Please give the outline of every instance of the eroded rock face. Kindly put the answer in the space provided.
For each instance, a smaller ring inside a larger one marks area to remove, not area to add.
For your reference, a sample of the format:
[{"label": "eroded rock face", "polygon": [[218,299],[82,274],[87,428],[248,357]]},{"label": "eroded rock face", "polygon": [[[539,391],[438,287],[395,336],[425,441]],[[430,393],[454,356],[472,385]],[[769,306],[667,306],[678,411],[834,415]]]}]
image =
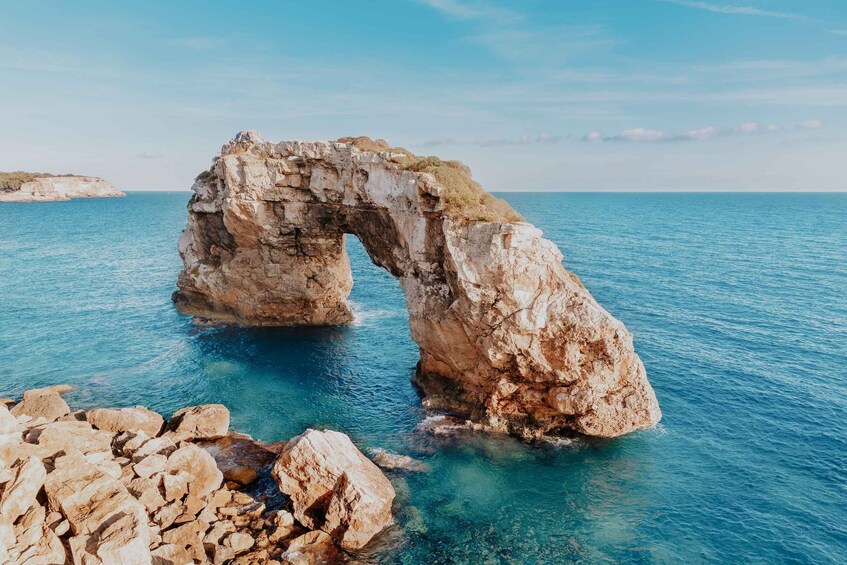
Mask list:
[{"label": "eroded rock face", "polygon": [[64,201],[77,198],[122,197],[126,195],[102,179],[95,177],[67,175],[63,176],[48,176],[36,178],[28,182],[23,182],[17,190],[0,191],[0,202],[28,202],[51,201]]},{"label": "eroded rock face", "polygon": [[198,176],[189,208],[188,226],[178,244],[184,264],[174,300],[186,313],[256,325],[315,325],[348,323],[352,316],[345,300],[351,288],[350,268],[343,241],[344,234],[356,234],[373,260],[400,280],[409,312],[411,331],[422,355],[416,379],[428,407],[448,409],[486,428],[531,437],[568,430],[599,436],[615,436],[656,425],[662,414],[627,329],[599,305],[577,279],[562,268],[562,253],[531,224],[464,219],[451,211],[447,189],[430,174],[407,169],[392,151],[361,151],[353,142],[264,142],[253,132],[244,132],[224,147],[210,170]]},{"label": "eroded rock face", "polygon": [[328,533],[345,549],[360,549],[392,521],[391,504],[395,496],[392,485],[379,469],[357,449],[345,433],[311,430],[291,439],[275,464],[272,472],[282,491],[291,497],[295,517],[308,528],[318,528]]}]

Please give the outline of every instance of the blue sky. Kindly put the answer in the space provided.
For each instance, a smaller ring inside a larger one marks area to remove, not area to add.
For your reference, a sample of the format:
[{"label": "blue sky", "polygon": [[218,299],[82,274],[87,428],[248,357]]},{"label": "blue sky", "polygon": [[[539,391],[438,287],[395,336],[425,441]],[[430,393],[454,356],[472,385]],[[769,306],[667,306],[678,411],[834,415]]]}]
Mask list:
[{"label": "blue sky", "polygon": [[49,2],[0,0],[0,169],[96,174],[125,189],[187,189],[223,143],[240,130],[256,129],[267,139],[333,139],[347,134],[381,137],[419,153],[462,159],[472,167],[475,177],[492,190],[847,190],[847,2],[843,0],[792,1],[782,0],[526,0],[519,2],[452,0],[213,2]]}]

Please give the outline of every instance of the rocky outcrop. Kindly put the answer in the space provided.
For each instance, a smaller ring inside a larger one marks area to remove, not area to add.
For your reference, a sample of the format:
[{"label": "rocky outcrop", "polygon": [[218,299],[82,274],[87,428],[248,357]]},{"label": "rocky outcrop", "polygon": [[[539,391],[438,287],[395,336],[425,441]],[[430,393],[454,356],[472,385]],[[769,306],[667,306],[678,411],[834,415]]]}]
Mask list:
[{"label": "rocky outcrop", "polygon": [[357,449],[346,435],[332,431],[310,430],[290,440],[273,467],[273,474],[283,492],[291,497],[295,516],[304,525],[327,532],[345,549],[361,549],[380,531],[392,522],[391,504],[395,496],[392,485],[379,469]]},{"label": "rocky outcrop", "polygon": [[[58,176],[34,173],[0,173],[0,202],[28,202],[51,201],[64,201],[76,198],[122,197],[126,195],[100,178],[74,175],[64,175]],[[8,182],[3,181],[8,176]]]},{"label": "rocky outcrop", "polygon": [[[284,458],[248,436],[228,432],[229,412],[223,405],[192,406],[175,413],[169,422],[144,407],[84,411],[46,410],[45,395],[57,393],[53,389],[26,392],[20,402],[11,401],[17,417],[0,403],[0,563],[102,565],[132,565],[205,563],[250,565],[282,563],[303,564],[336,562],[343,554],[340,549],[360,549],[390,523],[393,491],[389,482],[355,447],[346,435],[335,432],[309,432],[289,442]],[[311,498],[329,476],[339,485],[320,525],[334,524],[329,535],[315,521],[316,513],[299,514],[300,502]],[[238,477],[263,476],[276,492],[244,491],[246,481],[224,480],[236,468]],[[279,492],[270,475],[276,459],[281,473],[303,471],[298,484],[280,481],[290,500]],[[330,449],[310,450],[316,444]],[[330,438],[322,443],[314,438]]]},{"label": "rocky outcrop", "polygon": [[244,132],[225,146],[210,170],[197,177],[189,205],[188,226],[178,244],[184,264],[174,299],[181,310],[201,316],[257,325],[307,325],[342,324],[353,317],[345,300],[353,284],[343,236],[356,234],[373,261],[398,278],[406,298],[412,336],[419,346],[421,357],[415,381],[422,392],[425,406],[457,413],[482,428],[532,437],[571,430],[595,436],[615,436],[656,424],[662,414],[627,329],[599,305],[577,279],[562,267],[562,253],[537,229],[478,187],[461,164],[422,157],[362,138],[325,142],[265,142],[254,132]]}]

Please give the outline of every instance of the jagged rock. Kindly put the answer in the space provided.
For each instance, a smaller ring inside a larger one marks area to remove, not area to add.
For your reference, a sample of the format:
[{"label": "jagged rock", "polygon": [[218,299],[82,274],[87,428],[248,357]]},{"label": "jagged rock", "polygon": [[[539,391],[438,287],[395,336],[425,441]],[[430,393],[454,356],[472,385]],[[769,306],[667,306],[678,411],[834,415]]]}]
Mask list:
[{"label": "jagged rock", "polygon": [[[169,456],[177,450],[177,446],[171,438],[167,436],[157,437],[158,438],[147,439],[143,441],[140,446],[130,451],[131,458],[134,462],[138,462],[147,457],[156,454]],[[124,451],[127,452],[127,448],[134,442],[128,442],[124,447]],[[147,434],[139,434],[145,437]]]},{"label": "jagged rock", "polygon": [[284,563],[292,565],[315,565],[333,562],[337,551],[330,536],[323,532],[324,531],[311,531],[296,538],[291,542],[282,556]]},{"label": "jagged rock", "polygon": [[12,523],[33,506],[36,502],[36,496],[44,484],[47,474],[46,470],[41,460],[36,457],[31,457],[11,467],[14,475],[10,482],[6,485],[0,498],[0,513],[7,520]]},{"label": "jagged rock", "polygon": [[163,484],[166,500],[170,501],[179,500],[188,493],[188,484],[191,479],[191,475],[187,471],[177,470],[175,472],[163,475]]},{"label": "jagged rock", "polygon": [[[146,525],[147,515],[144,508],[126,489],[118,480],[106,474],[90,463],[78,452],[72,451],[56,458],[54,470],[47,475],[44,486],[50,509],[60,511],[68,520],[72,532],[77,536],[91,536],[100,531],[118,517],[131,514],[135,515],[139,522]],[[137,534],[142,537],[145,547],[149,545],[147,528],[143,527]]]},{"label": "jagged rock", "polygon": [[191,443],[184,443],[181,447],[172,453],[168,458],[165,471],[169,474],[174,474],[180,471],[188,473],[191,477],[188,486],[189,493],[199,497],[204,497],[220,487],[223,481],[223,475],[216,465],[213,457],[204,450]]},{"label": "jagged rock", "polygon": [[295,518],[307,527],[327,531],[344,549],[359,549],[392,521],[391,506],[395,493],[391,484],[378,468],[357,449],[345,434],[329,431],[310,430],[290,440],[273,468],[273,474],[283,492],[291,497]]},{"label": "jagged rock", "polygon": [[[26,180],[10,190],[0,190],[0,202],[24,202],[65,201],[74,198],[122,197],[126,195],[99,178],[73,175],[61,175],[57,176],[46,174],[28,173]],[[0,172],[0,181],[4,175]]]},{"label": "jagged rock", "polygon": [[134,472],[141,478],[148,478],[154,475],[154,474],[164,472],[169,458],[161,454],[156,453],[145,457],[133,465]]},{"label": "jagged rock", "polygon": [[424,396],[424,407],[446,409],[489,429],[531,437],[571,430],[590,435],[614,436],[655,425],[662,414],[626,327],[598,304],[578,280],[562,267],[562,254],[542,233],[476,186],[462,166],[432,158],[424,159],[370,140],[340,140],[336,142],[264,142],[254,133],[240,135],[224,147],[210,170],[197,176],[189,209],[188,226],[178,245],[185,266],[178,279],[177,306],[191,314],[258,325],[330,325],[350,322],[353,314],[345,301],[353,285],[343,235],[356,234],[373,261],[399,279],[406,298],[412,335],[422,354],[415,381]]},{"label": "jagged rock", "polygon": [[150,564],[152,559],[149,548],[149,532],[142,514],[130,512],[108,525],[103,531],[98,533],[96,537],[96,555],[104,564],[139,565]]},{"label": "jagged rock", "polygon": [[43,523],[32,525],[27,531],[18,536],[16,544],[9,549],[8,556],[9,562],[21,565],[64,565],[67,560],[65,549],[59,537]]},{"label": "jagged rock", "polygon": [[152,551],[152,565],[193,565],[194,561],[188,551],[182,546],[171,544],[163,544]]},{"label": "jagged rock", "polygon": [[168,424],[168,429],[176,441],[183,440],[208,439],[220,438],[227,435],[230,422],[229,410],[225,406],[218,404],[209,404],[184,408],[174,413]]},{"label": "jagged rock", "polygon": [[236,555],[247,551],[254,546],[254,540],[250,535],[239,532],[233,532],[226,537],[223,542],[225,546],[231,548]]},{"label": "jagged rock", "polygon": [[24,393],[22,401],[13,407],[10,411],[13,416],[27,415],[32,418],[44,417],[48,422],[54,421],[70,413],[70,408],[57,392],[49,389],[35,389]]},{"label": "jagged rock", "polygon": [[154,513],[168,502],[163,498],[157,485],[150,478],[138,478],[132,480],[127,486],[128,491],[141,503],[144,505],[148,513]]},{"label": "jagged rock", "polygon": [[114,409],[97,409],[90,411],[86,414],[87,421],[98,429],[113,432],[124,432],[128,431],[135,432],[142,431],[150,437],[155,437],[161,432],[164,425],[164,418],[157,413],[140,406],[126,408]]},{"label": "jagged rock", "polygon": [[206,527],[198,522],[192,521],[167,530],[162,533],[162,543],[178,545],[184,547],[200,545],[202,548],[203,537],[206,531]]}]

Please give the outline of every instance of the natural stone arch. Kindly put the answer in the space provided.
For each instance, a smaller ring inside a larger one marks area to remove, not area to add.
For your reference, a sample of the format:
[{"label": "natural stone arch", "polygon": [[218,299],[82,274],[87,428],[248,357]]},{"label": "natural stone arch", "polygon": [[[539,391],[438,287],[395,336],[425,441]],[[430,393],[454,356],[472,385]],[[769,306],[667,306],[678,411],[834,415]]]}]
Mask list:
[{"label": "natural stone arch", "polygon": [[343,234],[356,234],[373,261],[399,279],[408,307],[412,337],[419,346],[421,358],[415,380],[428,407],[447,409],[489,429],[531,437],[568,430],[599,436],[614,436],[654,425],[662,415],[626,327],[598,305],[578,280],[563,268],[561,252],[534,227],[478,188],[460,164],[421,160],[407,152],[361,138],[326,142],[264,142],[253,132],[244,132],[222,148],[211,169],[197,177],[189,207],[188,226],[178,244],[184,263],[174,300],[188,313],[254,325],[328,325],[348,323],[353,317],[345,301],[353,284]]}]

